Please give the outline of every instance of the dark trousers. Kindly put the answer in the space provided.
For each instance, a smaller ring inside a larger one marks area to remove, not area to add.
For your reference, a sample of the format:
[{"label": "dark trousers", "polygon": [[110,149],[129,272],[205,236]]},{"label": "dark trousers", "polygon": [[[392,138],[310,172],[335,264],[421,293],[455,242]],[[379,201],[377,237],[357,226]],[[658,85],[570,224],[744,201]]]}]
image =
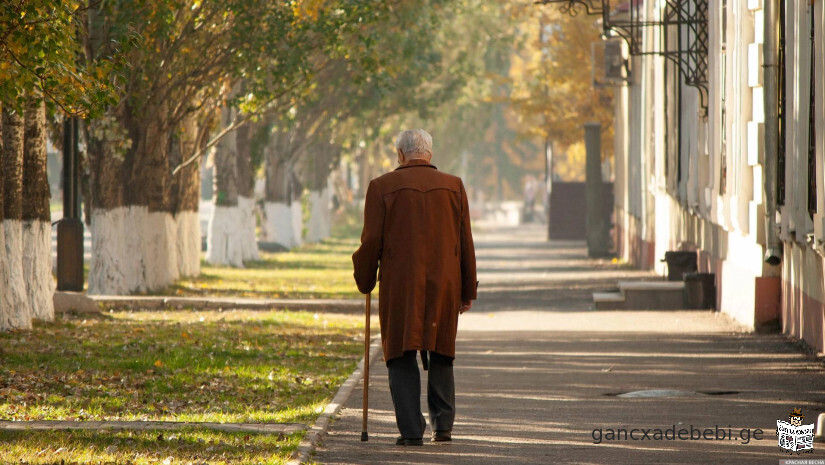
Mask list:
[{"label": "dark trousers", "polygon": [[[422,438],[426,424],[422,413],[420,400],[421,396],[420,374],[417,361],[417,351],[406,351],[402,357],[392,359],[387,362],[391,395],[395,411],[397,425],[402,437],[406,439]],[[455,416],[455,389],[453,371],[453,358],[429,351],[429,362],[427,392],[427,400],[431,427],[434,432],[451,432]]]}]

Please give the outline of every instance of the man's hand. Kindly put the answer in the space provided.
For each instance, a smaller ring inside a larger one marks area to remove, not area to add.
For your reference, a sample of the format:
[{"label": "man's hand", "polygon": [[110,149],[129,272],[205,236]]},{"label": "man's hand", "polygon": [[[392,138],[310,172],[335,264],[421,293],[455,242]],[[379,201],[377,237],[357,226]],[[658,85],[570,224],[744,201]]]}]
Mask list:
[{"label": "man's hand", "polygon": [[460,313],[461,314],[462,314],[467,311],[472,307],[472,301],[470,300],[468,301],[463,301],[459,309]]}]

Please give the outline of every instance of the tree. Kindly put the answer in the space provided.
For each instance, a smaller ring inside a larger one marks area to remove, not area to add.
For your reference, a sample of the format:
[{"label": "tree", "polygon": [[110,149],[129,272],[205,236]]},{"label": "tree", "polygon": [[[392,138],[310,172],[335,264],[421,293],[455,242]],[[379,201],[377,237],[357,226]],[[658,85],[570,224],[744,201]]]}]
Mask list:
[{"label": "tree", "polygon": [[45,101],[40,98],[30,98],[25,113],[25,121],[23,155],[22,213],[21,211],[23,239],[22,259],[23,277],[26,284],[28,304],[33,318],[48,321],[53,320],[54,316],[53,294],[56,286],[52,275],[51,258],[52,254],[51,241],[50,194],[47,170],[47,134]]},{"label": "tree", "polygon": [[28,299],[23,267],[22,195],[23,187],[24,135],[25,123],[23,113],[12,110],[4,106],[2,110],[3,158],[3,184],[4,210],[3,223],[6,263],[3,279],[3,317],[0,325],[3,329],[12,328],[31,328],[31,307]]},{"label": "tree", "polygon": [[0,204],[3,210],[3,224],[0,245],[4,252],[0,258],[1,279],[0,298],[0,329],[29,328],[32,317],[50,321],[54,315],[52,296],[55,288],[51,270],[51,233],[48,180],[46,174],[46,151],[47,111],[51,114],[58,110],[66,115],[85,116],[96,114],[116,100],[116,84],[111,79],[122,64],[119,52],[124,43],[112,43],[106,60],[87,67],[79,58],[83,52],[82,43],[79,39],[84,33],[84,10],[80,2],[71,0],[57,3],[43,0],[26,0],[0,4],[0,105],[2,111],[0,155],[3,173],[0,179]]},{"label": "tree", "polygon": [[[602,145],[605,156],[610,157],[612,152],[613,124],[612,88],[593,88],[592,76],[591,44],[600,40],[602,29],[590,15],[569,16],[548,8],[535,8],[522,16],[525,47],[514,57],[509,75],[512,83],[511,103],[523,123],[523,133],[556,143],[561,151],[583,141],[583,124],[592,120],[602,123]],[[583,172],[584,166],[569,166],[567,158],[553,161],[561,170],[575,175]]]},{"label": "tree", "polygon": [[25,0],[16,2],[4,2],[0,7],[0,100],[11,111],[24,111],[31,95],[43,95],[50,109],[58,107],[68,114],[80,116],[97,114],[108,105],[113,104],[117,97],[116,84],[109,78],[123,66],[121,50],[131,38],[127,33],[122,36],[123,41],[110,44],[106,60],[96,61],[89,66],[80,58],[83,53],[81,37],[85,32],[84,22],[86,9],[80,0],[66,0],[59,2],[47,0]]},{"label": "tree", "polygon": [[381,127],[391,115],[414,108],[424,108],[445,96],[445,91],[456,82],[456,77],[445,72],[449,64],[434,39],[442,25],[442,17],[449,17],[457,2],[421,1],[376,8],[381,20],[348,25],[337,46],[329,56],[314,56],[318,71],[314,74],[310,93],[290,102],[290,112],[274,117],[270,140],[267,146],[266,188],[264,233],[266,239],[289,247],[303,241],[296,233],[301,230],[297,189],[306,185],[309,216],[306,239],[317,242],[330,234],[331,224],[329,176],[339,162],[345,146],[357,146],[363,127]]},{"label": "tree", "polygon": [[521,24],[519,7],[509,2],[465,0],[452,3],[439,14],[451,18],[428,36],[434,54],[440,58],[422,85],[412,87],[406,92],[392,93],[379,110],[365,117],[363,125],[369,128],[367,136],[358,135],[368,145],[354,159],[368,159],[374,166],[363,167],[362,186],[377,172],[385,171],[393,162],[394,152],[386,149],[394,136],[402,127],[423,127],[433,135],[436,164],[442,169],[462,175],[466,183],[488,193],[512,192],[525,172],[539,170],[544,165],[534,136],[524,132],[510,101],[511,84],[508,74],[511,57],[520,52],[523,45],[516,31]]},{"label": "tree", "polygon": [[[93,252],[89,288],[92,293],[122,293],[163,288],[177,278],[184,268],[197,269],[180,261],[178,231],[196,231],[195,215],[182,215],[172,200],[171,189],[182,172],[177,168],[197,163],[196,158],[186,153],[181,164],[171,164],[170,148],[189,117],[198,119],[201,131],[208,131],[210,119],[226,99],[222,91],[243,79],[248,93],[234,97],[227,105],[254,114],[282,96],[299,91],[311,72],[305,62],[310,50],[324,47],[333,37],[338,20],[336,8],[321,9],[261,0],[205,1],[192,3],[172,0],[147,0],[98,3],[89,13],[90,25],[87,59],[94,63],[107,55],[109,41],[130,30],[122,25],[133,25],[141,44],[130,52],[121,101],[89,124],[89,164],[91,168]],[[245,121],[235,121],[221,130],[222,137]],[[197,153],[217,143],[217,138],[196,149]]]},{"label": "tree", "polygon": [[[253,206],[254,202],[252,191],[254,178],[252,174],[250,144],[250,125],[246,124],[228,133],[216,146],[214,151],[215,163],[214,186],[215,204],[209,223],[206,260],[210,263],[243,267],[244,261],[258,259],[258,251],[255,236],[255,220],[253,216]],[[221,110],[221,128],[228,128],[237,117],[237,110],[227,106]]]}]

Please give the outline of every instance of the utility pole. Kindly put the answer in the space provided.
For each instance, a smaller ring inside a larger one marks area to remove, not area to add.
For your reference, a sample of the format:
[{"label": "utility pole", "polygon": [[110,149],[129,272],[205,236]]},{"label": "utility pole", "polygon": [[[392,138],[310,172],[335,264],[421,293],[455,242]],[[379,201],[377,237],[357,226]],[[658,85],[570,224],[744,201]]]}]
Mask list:
[{"label": "utility pole", "polygon": [[83,260],[83,230],[84,226],[79,215],[80,209],[79,186],[78,125],[77,118],[68,116],[64,119],[63,136],[63,218],[58,222],[57,233],[57,290],[82,292],[84,283]]}]

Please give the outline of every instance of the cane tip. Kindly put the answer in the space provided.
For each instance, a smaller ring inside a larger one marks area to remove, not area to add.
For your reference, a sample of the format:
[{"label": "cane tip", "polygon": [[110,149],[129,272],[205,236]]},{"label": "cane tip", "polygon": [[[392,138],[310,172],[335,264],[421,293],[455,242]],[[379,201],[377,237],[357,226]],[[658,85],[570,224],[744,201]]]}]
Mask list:
[{"label": "cane tip", "polygon": [[368,441],[368,433],[367,431],[363,431],[361,434],[361,442]]}]

